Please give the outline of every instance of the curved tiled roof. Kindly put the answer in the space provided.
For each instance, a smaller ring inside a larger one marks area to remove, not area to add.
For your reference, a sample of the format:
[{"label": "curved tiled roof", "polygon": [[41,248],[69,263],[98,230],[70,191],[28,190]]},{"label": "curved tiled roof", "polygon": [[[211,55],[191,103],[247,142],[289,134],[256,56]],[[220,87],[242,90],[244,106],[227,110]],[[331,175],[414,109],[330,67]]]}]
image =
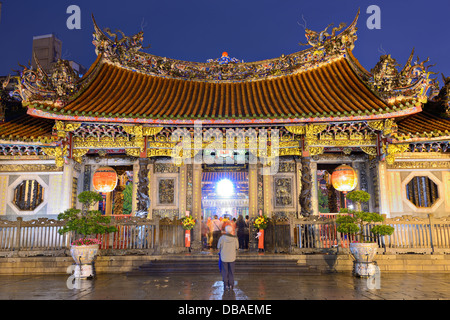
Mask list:
[{"label": "curved tiled roof", "polygon": [[55,120],[49,119],[45,119],[33,117],[27,114],[25,114],[11,119],[4,123],[0,124],[0,140],[20,141],[39,140],[53,140],[52,129],[55,123]]},{"label": "curved tiled roof", "polygon": [[374,94],[361,83],[344,58],[320,68],[288,76],[259,81],[251,81],[232,83],[215,82],[217,83],[169,79],[141,74],[104,63],[96,78],[83,94],[64,108],[66,112],[93,113],[97,112],[106,116],[118,115],[147,116],[158,118],[170,117],[191,118],[211,118],[262,117],[275,118],[284,115],[291,116],[324,114],[328,115],[340,113],[364,111],[376,112],[387,107],[384,102],[376,98]]},{"label": "curved tiled roof", "polygon": [[139,119],[143,122],[155,122],[167,120],[184,123],[200,119],[206,121],[229,120],[270,122],[277,121],[295,122],[299,119],[308,119],[314,121],[323,121],[338,120],[358,116],[362,119],[372,119],[374,115],[392,112],[392,107],[398,111],[411,105],[403,106],[397,110],[396,106],[389,105],[373,93],[354,71],[346,56],[342,56],[307,70],[303,70],[287,75],[248,81],[203,81],[161,77],[137,72],[100,60],[92,78],[83,90],[70,102],[60,110],[44,105],[32,105],[38,116],[71,120],[94,121],[110,121]]},{"label": "curved tiled roof", "polygon": [[424,110],[422,112],[412,115],[400,120],[396,123],[398,128],[397,131],[397,136],[400,137],[418,137],[416,138],[424,137],[428,138],[433,137],[446,136],[450,136],[450,119],[441,118],[431,113]]}]

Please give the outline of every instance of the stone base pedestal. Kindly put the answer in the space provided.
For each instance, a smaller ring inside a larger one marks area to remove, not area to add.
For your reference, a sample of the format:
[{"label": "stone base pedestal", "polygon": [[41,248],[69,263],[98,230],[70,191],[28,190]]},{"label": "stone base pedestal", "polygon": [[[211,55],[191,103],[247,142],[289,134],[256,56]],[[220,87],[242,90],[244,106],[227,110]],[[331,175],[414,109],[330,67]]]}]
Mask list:
[{"label": "stone base pedestal", "polygon": [[375,275],[377,271],[377,265],[376,261],[368,262],[361,262],[353,261],[353,275],[359,277],[369,277]]},{"label": "stone base pedestal", "polygon": [[73,267],[73,276],[77,279],[89,279],[94,278],[95,274],[95,268],[94,263],[90,263],[92,264],[74,264]]}]

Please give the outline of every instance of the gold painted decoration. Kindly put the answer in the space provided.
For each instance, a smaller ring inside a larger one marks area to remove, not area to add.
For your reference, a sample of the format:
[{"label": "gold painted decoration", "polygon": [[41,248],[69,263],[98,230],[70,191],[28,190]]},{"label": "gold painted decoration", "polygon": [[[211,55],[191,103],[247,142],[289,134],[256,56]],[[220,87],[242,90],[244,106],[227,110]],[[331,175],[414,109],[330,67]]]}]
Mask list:
[{"label": "gold painted decoration", "polygon": [[287,126],[284,128],[290,132],[297,135],[301,135],[305,134],[306,130],[306,126]]},{"label": "gold painted decoration", "polygon": [[136,149],[129,148],[125,149],[127,155],[130,156],[135,157],[139,157],[141,152],[139,151],[141,150],[137,149]]},{"label": "gold painted decoration", "polygon": [[158,134],[165,128],[161,127],[144,127],[143,130],[143,135],[146,136],[153,136]]},{"label": "gold painted decoration", "polygon": [[316,138],[316,135],[327,129],[328,125],[329,124],[310,124],[306,126],[305,135],[307,139],[314,138]]},{"label": "gold painted decoration", "polygon": [[409,150],[409,144],[389,144],[387,147],[386,151],[387,153],[386,158],[386,162],[390,165],[394,163],[395,161],[395,156],[398,154],[405,152]]},{"label": "gold painted decoration", "polygon": [[376,147],[364,146],[362,146],[360,147],[363,152],[367,154],[372,156],[376,156],[377,155],[377,151]]},{"label": "gold painted decoration", "polygon": [[308,150],[309,148],[309,153],[311,156],[323,154],[324,152],[324,147],[309,147]]},{"label": "gold painted decoration", "polygon": [[82,157],[88,153],[89,151],[89,149],[76,149],[72,151],[72,156],[75,161],[79,163],[82,163]]}]

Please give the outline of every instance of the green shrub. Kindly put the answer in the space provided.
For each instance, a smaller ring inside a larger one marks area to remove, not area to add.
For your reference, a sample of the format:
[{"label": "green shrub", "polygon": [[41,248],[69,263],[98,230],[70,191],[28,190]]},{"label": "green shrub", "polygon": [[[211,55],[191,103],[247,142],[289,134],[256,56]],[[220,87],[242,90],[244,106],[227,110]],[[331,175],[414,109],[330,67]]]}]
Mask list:
[{"label": "green shrub", "polygon": [[82,235],[83,239],[91,235],[108,233],[118,231],[114,226],[110,226],[110,216],[103,216],[99,210],[89,210],[90,207],[103,199],[100,194],[92,191],[84,191],[78,195],[78,199],[83,205],[81,210],[72,208],[65,211],[57,216],[58,220],[65,220],[65,225],[57,231],[61,234],[74,231],[77,236]]},{"label": "green shrub", "polygon": [[[385,221],[384,220],[383,216],[377,213],[368,212],[364,212],[360,210],[362,202],[368,202],[370,199],[370,194],[364,191],[353,191],[348,193],[346,197],[354,202],[358,205],[358,211],[350,210],[346,208],[340,210],[340,214],[336,217],[337,231],[346,234],[360,235],[361,241],[365,242],[367,238],[374,239],[374,236],[362,234],[364,225]],[[390,235],[394,232],[394,228],[392,226],[384,225],[377,225],[371,228],[371,234],[383,236]]]}]

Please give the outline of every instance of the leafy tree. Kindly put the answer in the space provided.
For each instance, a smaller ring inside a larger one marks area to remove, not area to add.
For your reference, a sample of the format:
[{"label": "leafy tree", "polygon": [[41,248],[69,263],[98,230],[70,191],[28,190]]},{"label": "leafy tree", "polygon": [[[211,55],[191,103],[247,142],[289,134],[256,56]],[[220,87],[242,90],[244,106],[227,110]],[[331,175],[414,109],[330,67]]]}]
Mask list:
[{"label": "leafy tree", "polygon": [[[364,225],[384,221],[384,217],[377,213],[366,212],[360,211],[362,201],[367,203],[370,199],[370,194],[364,191],[352,191],[345,196],[357,204],[358,211],[349,210],[347,209],[341,209],[341,213],[347,213],[344,215],[342,214],[338,215],[336,221],[338,225],[337,231],[346,234],[353,234],[358,235],[363,242],[368,238],[373,239],[374,237],[369,235],[365,235],[363,232]],[[394,232],[394,228],[392,226],[384,225],[377,225],[372,227],[371,232],[375,235],[390,235]]]},{"label": "leafy tree", "polygon": [[66,222],[64,226],[57,231],[60,235],[71,231],[75,232],[77,236],[81,235],[84,240],[90,235],[103,234],[118,231],[114,226],[110,226],[110,217],[106,216],[103,216],[99,210],[89,210],[93,205],[102,200],[102,197],[99,193],[91,191],[84,191],[77,196],[82,205],[82,210],[71,208],[62,213],[59,214],[57,218]]}]

